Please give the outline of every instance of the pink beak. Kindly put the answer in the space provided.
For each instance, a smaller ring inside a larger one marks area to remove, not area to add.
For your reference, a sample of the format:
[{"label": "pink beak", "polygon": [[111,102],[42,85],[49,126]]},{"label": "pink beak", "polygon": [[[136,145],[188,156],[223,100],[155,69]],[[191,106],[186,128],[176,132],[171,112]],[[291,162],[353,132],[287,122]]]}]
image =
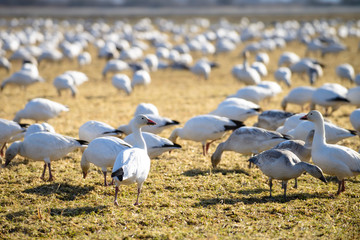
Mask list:
[{"label": "pink beak", "polygon": [[148,120],[147,125],[155,125],[157,124],[153,121],[149,119]]},{"label": "pink beak", "polygon": [[309,116],[305,115],[301,117],[300,120],[308,120],[308,117]]}]

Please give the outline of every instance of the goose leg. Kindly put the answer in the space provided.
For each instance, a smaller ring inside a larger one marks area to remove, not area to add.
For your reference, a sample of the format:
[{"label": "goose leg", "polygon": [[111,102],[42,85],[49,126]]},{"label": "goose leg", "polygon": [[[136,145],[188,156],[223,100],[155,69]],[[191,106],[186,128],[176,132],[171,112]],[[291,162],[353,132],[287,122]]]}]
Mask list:
[{"label": "goose leg", "polygon": [[206,156],[206,146],[204,145],[202,145],[203,152],[203,156]]},{"label": "goose leg", "polygon": [[342,180],[341,192],[344,192],[345,190],[345,179]]},{"label": "goose leg", "polygon": [[46,164],[48,165],[49,173],[49,177],[48,181],[53,181],[54,180],[51,170],[51,163]]},{"label": "goose leg", "polygon": [[137,199],[135,203],[134,204],[135,206],[140,205],[139,200],[138,202],[141,191],[141,187],[139,187],[137,193]]},{"label": "goose leg", "polygon": [[295,180],[294,188],[297,189],[298,185],[298,181],[296,177]]},{"label": "goose leg", "polygon": [[270,177],[269,181],[270,193],[270,197],[272,197],[272,189],[273,183],[272,185],[272,180]]},{"label": "goose leg", "polygon": [[216,140],[212,140],[214,141],[210,141],[209,143],[206,143],[205,152],[205,154],[207,154],[211,143],[212,143]]},{"label": "goose leg", "polygon": [[5,147],[6,143],[5,142],[1,148],[0,153],[1,158],[2,157],[4,157],[4,151],[3,151]]},{"label": "goose leg", "polygon": [[287,185],[287,181],[285,181],[283,182],[284,186],[284,200],[286,200],[286,195]]},{"label": "goose leg", "polygon": [[119,188],[117,185],[115,188],[115,194],[114,205],[118,206],[119,205],[117,201],[117,197],[119,189]]},{"label": "goose leg", "polygon": [[341,192],[342,182],[342,180],[339,180],[338,183],[338,189],[337,194],[338,196]]},{"label": "goose leg", "polygon": [[104,181],[104,186],[108,186],[106,178],[107,172],[105,171],[103,171]]},{"label": "goose leg", "polygon": [[44,180],[45,180],[45,177],[44,179],[46,170],[47,165],[48,164],[44,163],[43,174],[42,172],[41,179]]}]

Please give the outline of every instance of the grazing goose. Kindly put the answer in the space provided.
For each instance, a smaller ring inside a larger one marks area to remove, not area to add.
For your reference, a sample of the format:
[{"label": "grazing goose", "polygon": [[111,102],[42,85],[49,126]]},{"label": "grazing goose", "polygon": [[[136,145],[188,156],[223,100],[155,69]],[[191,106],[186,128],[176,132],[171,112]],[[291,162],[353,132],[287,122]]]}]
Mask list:
[{"label": "grazing goose", "polygon": [[[346,88],[339,84],[335,83],[325,83],[325,84],[315,90],[312,96],[311,110],[315,110],[316,105],[319,105],[325,108],[325,116],[327,116],[331,114],[335,111],[341,106],[345,104],[350,102],[346,97],[346,95],[348,91]],[[328,111],[331,106],[331,112]]]},{"label": "grazing goose", "polygon": [[212,166],[215,168],[221,161],[221,157],[224,151],[232,151],[243,154],[257,154],[263,151],[271,148],[283,141],[291,139],[288,135],[283,135],[277,132],[255,127],[242,127],[235,130],[229,137],[226,141],[221,143],[217,146],[216,150],[211,157]]},{"label": "grazing goose", "polygon": [[55,133],[55,129],[49,124],[45,122],[44,123],[38,124],[39,123],[32,124],[28,127],[27,128],[25,132],[22,132],[17,134],[10,139],[9,142],[13,142],[18,141],[34,133],[39,132],[48,132]]},{"label": "grazing goose", "polygon": [[92,120],[90,120],[80,126],[79,131],[79,138],[87,141],[90,142],[96,138],[100,137],[111,136],[120,136],[123,132],[117,129],[116,129],[109,125],[103,122]]},{"label": "grazing goose", "polygon": [[69,108],[61,104],[47,99],[41,98],[36,98],[29,101],[22,110],[18,111],[15,116],[14,119],[15,122],[20,122],[22,118],[23,119],[31,119],[37,121],[48,121],[48,120],[57,116],[62,112],[65,111],[65,112],[69,111]]},{"label": "grazing goose", "polygon": [[132,146],[123,140],[116,137],[107,136],[105,137],[99,137],[90,142],[90,143],[83,153],[81,160],[81,167],[84,180],[86,177],[91,163],[101,168],[104,178],[104,186],[108,186],[106,178],[107,172],[107,168],[113,167],[116,158],[119,152],[132,147]]},{"label": "grazing goose", "polygon": [[83,52],[79,54],[77,58],[78,63],[79,67],[83,67],[82,66],[91,64],[92,58],[89,52]]},{"label": "grazing goose", "polygon": [[53,176],[51,172],[51,161],[58,160],[62,158],[68,154],[76,149],[86,147],[88,143],[83,140],[77,140],[73,138],[55,133],[45,132],[38,132],[30,135],[25,138],[24,137],[24,141],[17,141],[10,145],[6,152],[5,157],[5,167],[9,164],[12,159],[18,154],[24,157],[37,161],[45,161],[44,168],[41,178],[44,180],[45,172],[47,166],[49,169],[49,177],[48,181],[53,181]]},{"label": "grazing goose", "polygon": [[0,156],[4,156],[3,151],[7,142],[9,142],[11,139],[12,138],[18,134],[22,133],[26,131],[26,129],[25,127],[29,124],[20,124],[16,122],[9,120],[4,119],[0,119]]},{"label": "grazing goose", "polygon": [[243,83],[247,85],[252,85],[257,84],[261,82],[261,78],[258,72],[254,69],[249,66],[248,67],[247,59],[249,54],[248,51],[244,51],[243,54],[244,61],[243,64],[235,65],[232,69],[232,74],[238,81]]},{"label": "grazing goose", "polygon": [[11,68],[11,64],[7,58],[2,56],[0,56],[0,68],[5,68],[7,72],[8,73],[9,73]]},{"label": "grazing goose", "polygon": [[358,107],[360,107],[360,86],[356,86],[358,87],[350,88],[348,91],[346,95],[346,99],[347,99],[351,102],[349,103]]},{"label": "grazing goose", "polygon": [[258,122],[253,125],[256,127],[263,128],[269,130],[275,130],[282,125],[283,125],[287,118],[288,118],[294,115],[293,113],[283,111],[279,110],[269,110],[261,113],[258,117]]},{"label": "grazing goose", "polygon": [[130,69],[130,68],[129,64],[121,60],[117,59],[113,59],[108,61],[103,69],[102,73],[103,77],[103,79],[105,79],[108,72],[116,73],[124,71]]},{"label": "grazing goose", "polygon": [[336,73],[339,78],[343,79],[347,79],[351,81],[352,82],[354,82],[355,76],[355,72],[353,67],[352,66],[352,65],[345,63],[346,64],[341,64],[336,67]]},{"label": "grazing goose", "polygon": [[134,205],[139,205],[139,195],[140,195],[142,186],[147,177],[150,170],[150,159],[147,153],[147,147],[143,137],[141,133],[141,127],[148,125],[155,125],[156,123],[148,118],[144,115],[137,115],[134,120],[131,124],[132,131],[135,139],[135,143],[132,148],[126,149],[118,154],[115,161],[112,172],[111,176],[115,181],[115,197],[114,204],[118,206],[117,197],[119,189],[119,185],[128,185],[133,183],[137,183],[137,197],[136,201]]},{"label": "grazing goose", "polygon": [[174,129],[169,139],[171,141],[175,143],[177,138],[179,137],[183,139],[202,143],[203,154],[204,156],[207,154],[210,144],[216,140],[222,138],[227,131],[236,129],[245,125],[241,122],[223,117],[212,115],[198,115],[188,120],[182,128],[178,128]]},{"label": "grazing goose", "polygon": [[299,177],[302,173],[307,172],[314,177],[318,178],[323,182],[327,183],[322,171],[319,167],[302,161],[293,153],[289,150],[285,149],[270,149],[259,154],[249,159],[250,163],[252,163],[259,167],[264,174],[269,177],[270,197],[272,197],[272,180],[274,179],[283,180],[284,195],[284,199],[286,199],[287,181],[291,179]]},{"label": "grazing goose", "polygon": [[139,70],[135,72],[132,79],[131,86],[133,88],[137,85],[142,85],[146,86],[150,84],[151,82],[151,78],[149,73],[145,70]]},{"label": "grazing goose", "polygon": [[240,89],[234,94],[229,96],[230,97],[241,98],[252,102],[256,104],[258,104],[263,100],[269,98],[273,96],[273,91],[270,89],[258,86],[247,86]]},{"label": "grazing goose", "polygon": [[319,111],[313,110],[306,115],[301,118],[301,120],[307,120],[313,122],[315,126],[315,132],[313,141],[312,146],[312,159],[314,163],[322,169],[324,173],[330,175],[338,177],[339,182],[337,194],[339,194],[345,190],[345,178],[353,176],[360,174],[360,154],[352,149],[347,147],[333,144],[328,144],[326,140],[325,131],[324,120],[322,115]]},{"label": "grazing goose", "polygon": [[218,108],[220,108],[229,105],[236,105],[236,106],[248,109],[252,109],[255,110],[260,111],[261,109],[259,105],[247,100],[241,98],[233,97],[229,97],[222,101],[218,106]]},{"label": "grazing goose", "polygon": [[283,52],[278,61],[278,66],[280,67],[284,65],[289,66],[299,61],[300,59],[300,57],[296,54],[292,52]]},{"label": "grazing goose", "polygon": [[291,87],[291,72],[289,68],[285,67],[280,67],[275,71],[274,76],[277,82],[283,82],[289,87]]},{"label": "grazing goose", "polygon": [[268,74],[268,72],[265,64],[261,62],[254,62],[251,64],[251,68],[255,69],[261,77],[266,77]]},{"label": "grazing goose", "polygon": [[269,61],[270,61],[269,56],[266,52],[260,52],[256,55],[255,59],[257,62],[261,62],[265,64],[266,65],[268,65]]},{"label": "grazing goose", "polygon": [[[172,120],[168,118],[157,115],[151,114],[143,114],[145,115],[153,120],[156,124],[157,125],[148,125],[143,127],[141,131],[157,134],[161,133],[164,129],[174,126],[179,124],[179,122],[175,120]],[[119,130],[125,134],[125,135],[129,135],[132,131],[132,127],[131,126],[133,121],[135,121],[136,117],[134,117],[130,122],[129,124],[121,125],[117,128]]]},{"label": "grazing goose", "polygon": [[359,137],[360,135],[360,108],[355,110],[350,114],[350,121],[355,130],[357,131]]},{"label": "grazing goose", "polygon": [[71,92],[73,97],[75,97],[77,93],[77,86],[81,85],[83,82],[88,81],[88,78],[84,73],[76,71],[66,71],[66,72],[58,76],[54,79],[53,84],[56,88],[59,96],[61,96],[61,91],[63,90],[70,89]]},{"label": "grazing goose", "polygon": [[206,80],[208,80],[211,72],[211,68],[209,63],[205,60],[201,59],[195,63],[194,66],[191,67],[190,70],[193,74],[197,75],[200,80],[202,77]]},{"label": "grazing goose", "polygon": [[258,115],[259,108],[253,109],[254,108],[242,107],[241,105],[231,104],[226,104],[220,105],[214,110],[208,114],[220,116],[239,121],[243,121],[242,122],[246,120],[250,117]]},{"label": "grazing goose", "polygon": [[117,74],[112,77],[112,85],[119,91],[123,90],[124,91],[125,91],[127,95],[130,95],[132,91],[131,81],[129,77],[125,74]]},{"label": "grazing goose", "polygon": [[[159,136],[152,133],[146,132],[142,132],[142,135],[146,144],[147,148],[147,152],[150,158],[152,159],[157,157],[163,153],[169,151],[176,149],[180,149],[182,147],[178,144],[174,143],[167,139]],[[132,133],[124,138],[124,141],[132,145],[136,144],[136,139],[134,134]]]},{"label": "grazing goose", "polygon": [[139,103],[135,111],[134,116],[136,116],[140,114],[144,114],[145,115],[147,114],[160,115],[158,110],[156,106],[154,104],[148,103]]},{"label": "grazing goose", "polygon": [[310,104],[312,100],[313,93],[315,92],[316,88],[315,88],[308,86],[300,86],[302,87],[293,88],[283,99],[281,103],[281,106],[284,111],[285,111],[287,106],[289,103],[299,105],[300,105],[303,112],[304,108],[304,105],[308,103]]}]

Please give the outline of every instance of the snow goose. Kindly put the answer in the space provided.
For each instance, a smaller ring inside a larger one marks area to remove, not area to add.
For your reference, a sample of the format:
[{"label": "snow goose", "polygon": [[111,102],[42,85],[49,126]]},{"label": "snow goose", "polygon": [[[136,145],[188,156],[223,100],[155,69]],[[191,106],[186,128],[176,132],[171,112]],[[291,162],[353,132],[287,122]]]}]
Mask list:
[{"label": "snow goose", "polygon": [[211,72],[211,68],[208,62],[204,60],[201,59],[195,63],[194,66],[191,67],[190,70],[193,74],[197,75],[199,79],[202,77],[206,80],[208,80],[209,77]]},{"label": "snow goose", "polygon": [[108,61],[103,69],[102,74],[104,79],[105,79],[108,72],[116,73],[124,71],[130,69],[130,68],[129,64],[121,60],[117,59],[112,59]]},{"label": "snow goose", "polygon": [[353,67],[352,66],[352,65],[345,63],[346,64],[341,64],[336,67],[336,72],[337,76],[341,79],[347,79],[351,81],[352,82],[354,82],[355,76],[355,72]]},{"label": "snow goose", "polygon": [[360,108],[355,110],[350,114],[350,121],[352,125],[357,132],[360,137]]},{"label": "snow goose", "polygon": [[295,74],[295,73],[298,74],[302,75],[303,74],[307,74],[309,75],[310,83],[312,84],[314,83],[313,74],[315,72],[317,77],[321,77],[323,74],[322,67],[324,67],[324,65],[320,63],[316,60],[309,58],[304,58],[302,59],[301,59],[297,62],[293,64],[289,67],[292,73]]},{"label": "snow goose", "polygon": [[[311,109],[311,110],[315,110],[316,105],[319,105],[325,108],[325,116],[327,116],[331,114],[335,111],[341,106],[345,104],[350,102],[346,97],[346,95],[348,91],[346,88],[339,84],[335,83],[325,83],[325,84],[315,90],[312,96]],[[331,106],[331,112],[328,111]]]},{"label": "snow goose", "polygon": [[357,87],[351,88],[350,88],[347,93],[346,95],[346,99],[347,99],[351,102],[349,103],[358,107],[360,107],[360,86]]},{"label": "snow goose", "polygon": [[296,126],[302,122],[300,119],[305,113],[298,113],[300,114],[295,114],[286,119],[283,125],[277,128],[276,131],[281,133],[284,134],[288,134],[286,133],[293,129],[297,127]]},{"label": "snow goose", "polygon": [[[174,126],[179,124],[179,122],[168,118],[157,115],[151,114],[143,114],[145,115],[151,119],[157,124],[155,125],[148,125],[143,127],[141,131],[157,134],[161,133],[164,129]],[[123,132],[124,134],[128,135],[133,132],[132,131],[132,122],[136,120],[136,115],[129,123],[129,124],[120,125],[117,129]]]},{"label": "snow goose", "polygon": [[280,67],[275,71],[274,75],[277,82],[284,82],[289,88],[291,85],[291,72],[289,68],[285,67]]},{"label": "snow goose", "polygon": [[277,82],[271,81],[261,81],[261,82],[256,85],[256,86],[261,87],[267,89],[269,89],[271,92],[270,96],[272,97],[282,92],[282,88],[281,87]]},{"label": "snow goose", "polygon": [[339,194],[345,190],[345,178],[353,176],[360,174],[360,154],[352,149],[347,147],[333,144],[328,144],[326,140],[325,131],[324,120],[322,115],[319,111],[313,110],[306,115],[301,118],[303,120],[308,120],[314,123],[315,127],[315,132],[313,141],[312,146],[312,159],[314,163],[322,169],[324,173],[330,175],[338,177],[339,182],[337,194]]},{"label": "snow goose", "polygon": [[0,119],[0,156],[3,156],[3,150],[6,144],[6,143],[10,141],[12,137],[16,136],[18,134],[22,133],[26,131],[26,129],[25,127],[29,124],[20,124],[16,122],[10,120],[4,119]]},{"label": "snow goose", "polygon": [[117,197],[119,189],[119,185],[128,185],[133,183],[137,183],[137,197],[136,201],[134,205],[139,205],[139,195],[140,195],[142,186],[147,177],[150,170],[150,159],[147,153],[147,147],[143,137],[141,133],[141,127],[148,125],[155,125],[156,123],[148,118],[144,115],[137,115],[134,120],[131,124],[132,131],[134,135],[135,143],[132,148],[126,149],[118,154],[115,161],[112,172],[111,176],[115,181],[115,197],[114,204],[118,206]]},{"label": "snow goose", "polygon": [[24,138],[25,138],[30,135],[37,132],[48,132],[55,133],[55,129],[49,124],[45,122],[40,124],[39,123],[31,124],[31,125],[27,127],[26,131],[19,133],[10,138],[9,143],[11,142],[19,141]]},{"label": "snow goose", "polygon": [[178,128],[174,129],[169,139],[172,142],[176,143],[176,139],[179,137],[183,139],[202,143],[203,154],[204,156],[207,154],[210,144],[216,140],[222,138],[227,131],[236,129],[245,125],[241,122],[223,117],[212,115],[198,115],[188,120],[182,128]]},{"label": "snow goose", "polygon": [[259,167],[264,174],[269,177],[270,197],[272,197],[272,180],[274,179],[283,180],[284,195],[284,199],[286,199],[287,181],[291,179],[299,177],[302,173],[307,172],[314,177],[318,178],[323,182],[327,183],[322,171],[319,167],[302,161],[293,153],[289,150],[285,149],[270,149],[259,154],[249,159],[250,163],[252,163]]},{"label": "snow goose", "polygon": [[78,63],[79,67],[83,67],[82,66],[91,64],[92,58],[89,52],[83,52],[79,54],[77,58]]},{"label": "snow goose", "polygon": [[145,114],[143,115],[149,114],[158,115],[160,116],[159,112],[157,108],[154,104],[148,103],[139,103],[137,107],[134,114],[134,117],[140,114]]},{"label": "snow goose", "polygon": [[263,128],[269,130],[275,130],[282,125],[283,125],[287,118],[288,118],[295,114],[292,113],[279,110],[269,110],[261,113],[258,117],[258,122],[253,125],[256,127]]},{"label": "snow goose", "polygon": [[131,84],[131,86],[133,89],[135,85],[142,85],[146,86],[150,84],[151,83],[151,79],[150,75],[147,71],[143,70],[139,70],[134,73]]},{"label": "snow goose", "polygon": [[268,72],[265,64],[264,63],[255,61],[251,64],[251,68],[255,69],[259,74],[262,77],[266,77],[268,74]]},{"label": "snow goose", "polygon": [[[142,132],[142,135],[146,144],[149,157],[152,159],[157,157],[163,153],[169,151],[176,149],[180,149],[182,147],[178,144],[174,143],[169,140],[165,138],[163,138],[155,134],[147,132]],[[125,139],[123,140],[132,145],[134,145],[136,142],[135,134],[132,133],[124,138]]]},{"label": "snow goose", "polygon": [[229,97],[233,98],[233,97],[237,98],[241,98],[252,102],[256,104],[258,104],[263,100],[271,97],[272,95],[273,97],[273,91],[270,89],[258,86],[247,86],[240,89],[234,94],[229,96]]},{"label": "snow goose", "polygon": [[54,62],[58,62],[63,59],[63,55],[58,49],[52,48],[43,48],[42,51],[37,60],[38,60],[39,64],[44,60],[48,60]]},{"label": "snow goose", "polygon": [[86,147],[88,143],[83,140],[77,140],[73,138],[55,133],[45,132],[38,132],[30,135],[25,138],[24,137],[24,141],[17,141],[10,145],[6,152],[5,157],[5,167],[9,164],[12,159],[18,154],[24,157],[37,161],[45,161],[44,168],[41,178],[44,180],[45,172],[47,166],[49,169],[49,177],[48,181],[53,181],[53,176],[51,172],[51,161],[58,160],[66,155],[70,152],[76,149]]},{"label": "snow goose", "polygon": [[283,66],[285,64],[287,66],[289,66],[299,61],[300,59],[300,57],[296,54],[292,52],[283,52],[281,56],[279,57],[278,64],[279,67]]},{"label": "snow goose", "polygon": [[80,163],[84,179],[86,178],[91,163],[98,167],[100,167],[103,173],[104,179],[104,186],[108,186],[106,178],[107,172],[107,168],[113,168],[115,160],[118,154],[122,151],[131,147],[133,147],[123,140],[116,137],[107,136],[105,137],[99,137],[90,142],[88,146],[83,153]]},{"label": "snow goose", "polygon": [[215,168],[221,161],[221,157],[224,151],[233,151],[238,153],[247,155],[250,154],[257,154],[263,151],[271,148],[283,141],[291,139],[286,135],[281,134],[277,132],[255,127],[242,127],[235,130],[229,137],[226,141],[219,144],[211,157],[212,166]]},{"label": "snow goose", "polygon": [[360,86],[360,74],[357,74],[354,81],[355,81],[356,85],[359,86]]},{"label": "snow goose", "polygon": [[143,61],[146,63],[150,71],[157,71],[159,63],[159,61],[158,57],[154,54],[147,54],[144,59]]},{"label": "snow goose", "polygon": [[132,91],[131,82],[130,78],[125,74],[115,74],[112,78],[112,85],[119,91],[123,90],[124,91],[125,91],[127,95],[130,95]]},{"label": "snow goose", "polygon": [[39,74],[37,67],[37,66],[30,63],[25,63],[20,70],[14,73],[9,77],[3,81],[0,87],[0,92],[4,89],[6,85],[17,85],[22,87],[25,89],[30,85],[36,83],[45,81]]},{"label": "snow goose", "polygon": [[235,105],[239,107],[241,107],[247,109],[252,109],[258,111],[262,110],[261,109],[259,105],[247,100],[241,98],[233,97],[229,97],[222,101],[218,106],[218,108],[220,108],[229,105]]},{"label": "snow goose", "polygon": [[69,108],[61,104],[47,99],[41,98],[36,98],[31,100],[25,105],[24,109],[21,110],[17,112],[14,118],[14,121],[19,122],[23,119],[31,119],[37,121],[47,121],[52,118],[57,117],[61,112],[65,111],[65,112],[69,111]]},{"label": "snow goose", "polygon": [[[346,138],[352,137],[356,136],[356,131],[352,130],[348,130],[335,125],[329,122],[324,122],[325,128],[326,138],[329,143],[334,144]],[[302,121],[293,129],[286,133],[292,136],[296,139],[305,140],[307,135],[311,130],[315,129],[314,123],[313,123],[309,121]]]},{"label": "snow goose", "polygon": [[83,82],[88,81],[88,78],[84,73],[75,71],[66,71],[66,72],[58,76],[54,79],[53,84],[56,88],[59,96],[61,96],[61,91],[66,89],[70,89],[71,92],[73,97],[75,97],[77,93],[77,86],[81,85]]},{"label": "snow goose", "polygon": [[312,97],[316,89],[316,88],[308,86],[299,86],[301,87],[294,88],[284,97],[281,103],[281,106],[284,111],[285,111],[287,106],[289,103],[298,105],[302,106],[301,107],[302,112],[304,109],[304,105],[308,103],[310,104],[312,100]]},{"label": "snow goose", "polygon": [[235,120],[244,122],[246,120],[250,117],[258,115],[258,109],[245,108],[234,104],[228,104],[219,107],[219,106],[214,110],[209,113],[209,114],[214,115],[225,117]]},{"label": "snow goose", "polygon": [[247,85],[252,85],[257,84],[261,82],[261,78],[258,72],[254,69],[248,66],[247,59],[249,54],[246,50],[243,54],[243,58],[244,58],[243,64],[235,65],[232,69],[232,75],[240,82],[242,82]]},{"label": "snow goose", "polygon": [[261,52],[257,53],[257,54],[255,58],[256,62],[261,62],[265,64],[266,65],[268,65],[270,60],[269,59],[269,55],[265,52]]},{"label": "snow goose", "polygon": [[123,131],[118,130],[107,124],[103,122],[91,120],[80,126],[79,131],[79,138],[87,141],[90,142],[96,138],[100,137],[109,136],[121,136],[122,132]]},{"label": "snow goose", "polygon": [[0,56],[0,68],[5,68],[7,72],[8,73],[9,73],[11,68],[11,64],[7,58],[2,56]]}]

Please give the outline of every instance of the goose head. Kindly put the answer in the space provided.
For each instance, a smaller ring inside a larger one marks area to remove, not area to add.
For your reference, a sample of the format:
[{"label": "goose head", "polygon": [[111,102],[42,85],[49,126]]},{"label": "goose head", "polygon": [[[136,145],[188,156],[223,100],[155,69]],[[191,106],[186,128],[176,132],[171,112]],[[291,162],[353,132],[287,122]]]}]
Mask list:
[{"label": "goose head", "polygon": [[9,163],[10,163],[12,159],[14,159],[17,154],[18,154],[20,148],[21,142],[19,141],[17,141],[10,145],[10,146],[7,150],[5,154],[5,163],[3,167],[7,167]]},{"label": "goose head", "polygon": [[307,120],[312,122],[316,122],[320,119],[323,119],[322,115],[319,111],[315,110],[310,111],[308,114],[307,114],[300,118],[300,120]]},{"label": "goose head", "polygon": [[133,126],[139,128],[140,128],[147,125],[156,125],[156,124],[153,120],[149,119],[146,115],[140,114],[134,117]]}]

